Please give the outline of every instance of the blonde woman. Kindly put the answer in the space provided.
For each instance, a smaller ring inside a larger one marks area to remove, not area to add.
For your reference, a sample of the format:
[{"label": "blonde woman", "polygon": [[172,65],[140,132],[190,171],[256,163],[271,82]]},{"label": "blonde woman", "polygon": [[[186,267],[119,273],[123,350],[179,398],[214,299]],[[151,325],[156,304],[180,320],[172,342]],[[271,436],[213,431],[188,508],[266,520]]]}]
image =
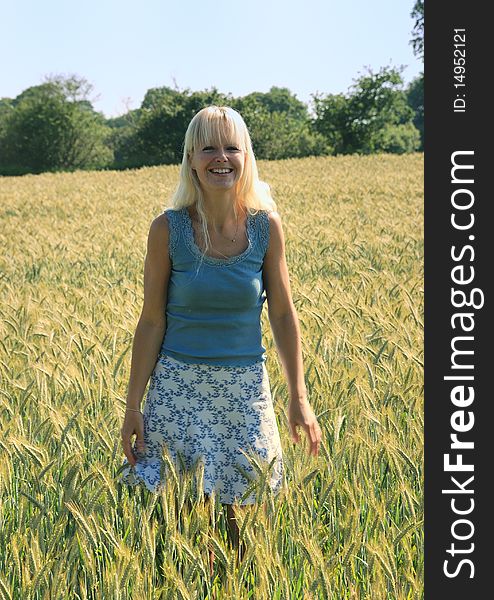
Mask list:
[{"label": "blonde woman", "polygon": [[[292,299],[285,255],[282,223],[267,185],[260,181],[247,127],[239,113],[228,107],[210,106],[199,111],[192,119],[186,132],[179,184],[169,207],[150,226],[144,273],[144,304],[134,337],[125,419],[121,431],[125,459],[122,480],[131,485],[142,484],[155,493],[163,483],[160,479],[163,446],[177,463],[190,469],[199,459],[204,465],[204,496],[208,500],[214,493],[227,508],[230,539],[240,551],[234,507],[253,504],[257,499],[253,492],[248,495],[249,476],[257,474],[248,457],[251,453],[266,464],[273,462],[268,483],[275,494],[281,491],[284,481],[283,457],[265,362],[260,320],[263,303],[267,299],[269,321],[289,389],[288,419],[293,442],[299,442],[298,425],[307,433],[309,454],[318,455],[322,432],[306,396],[298,319]],[[151,379],[143,414],[140,405],[149,376]]]}]

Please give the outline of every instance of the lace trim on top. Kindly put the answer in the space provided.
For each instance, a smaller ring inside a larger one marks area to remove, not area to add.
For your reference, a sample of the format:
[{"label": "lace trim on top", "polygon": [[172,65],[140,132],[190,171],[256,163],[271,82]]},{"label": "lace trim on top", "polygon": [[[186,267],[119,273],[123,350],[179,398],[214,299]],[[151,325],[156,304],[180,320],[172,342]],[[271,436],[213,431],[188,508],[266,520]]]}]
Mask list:
[{"label": "lace trim on top", "polygon": [[269,217],[267,211],[263,211],[258,213],[259,221],[260,225],[259,230],[259,239],[261,243],[261,246],[263,250],[263,259],[268,248],[270,236]]},{"label": "lace trim on top", "polygon": [[260,211],[254,215],[249,212],[247,214],[246,230],[248,241],[248,246],[245,251],[240,254],[226,258],[220,258],[204,255],[196,244],[194,237],[194,230],[190,216],[186,207],[179,210],[167,209],[165,212],[171,221],[169,231],[169,247],[170,257],[173,259],[179,240],[179,234],[181,233],[188,249],[191,251],[194,256],[208,264],[216,266],[225,266],[237,263],[245,259],[252,251],[254,247],[255,237],[256,232],[254,225],[255,221],[259,222],[257,233],[262,249],[263,258],[267,250],[269,242],[269,219],[266,211]]},{"label": "lace trim on top", "polygon": [[205,255],[201,252],[194,239],[194,232],[192,222],[189,214],[187,208],[183,208],[182,211],[183,218],[182,219],[183,226],[182,230],[186,244],[189,249],[199,260],[203,260],[205,263],[217,266],[223,266],[233,264],[239,262],[248,256],[251,252],[253,248],[253,217],[248,213],[247,215],[246,230],[248,241],[248,247],[241,254],[225,258],[218,258]]},{"label": "lace trim on top", "polygon": [[169,257],[173,260],[178,243],[179,235],[177,228],[177,211],[173,209],[166,209],[164,212],[167,218],[169,225]]}]

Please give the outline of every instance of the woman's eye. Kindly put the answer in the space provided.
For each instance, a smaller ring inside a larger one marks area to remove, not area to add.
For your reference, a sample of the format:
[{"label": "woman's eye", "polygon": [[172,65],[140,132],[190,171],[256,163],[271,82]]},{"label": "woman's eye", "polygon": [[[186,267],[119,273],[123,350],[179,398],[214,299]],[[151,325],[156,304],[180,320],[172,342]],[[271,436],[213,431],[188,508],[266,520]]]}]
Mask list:
[{"label": "woman's eye", "polygon": [[[239,148],[236,146],[229,146],[228,145],[227,150],[232,151],[239,151]],[[214,150],[214,147],[210,146],[207,146],[203,148],[203,151],[207,151]]]}]

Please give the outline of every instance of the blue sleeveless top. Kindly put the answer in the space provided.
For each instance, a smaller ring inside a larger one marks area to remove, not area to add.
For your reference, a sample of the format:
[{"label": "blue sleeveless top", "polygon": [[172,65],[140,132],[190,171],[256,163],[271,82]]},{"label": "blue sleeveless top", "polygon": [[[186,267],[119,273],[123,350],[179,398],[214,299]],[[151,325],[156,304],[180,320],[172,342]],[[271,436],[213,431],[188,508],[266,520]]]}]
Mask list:
[{"label": "blue sleeveless top", "polygon": [[247,249],[239,255],[223,259],[203,255],[195,242],[191,218],[186,207],[178,210],[170,209],[165,210],[169,225],[169,251],[171,266],[166,309],[166,329],[160,352],[186,363],[202,363],[225,366],[247,366],[265,360],[260,323],[262,307],[266,297],[262,277],[263,260],[269,243],[269,225],[268,212],[263,209],[254,215],[247,213],[246,231],[249,243]]}]

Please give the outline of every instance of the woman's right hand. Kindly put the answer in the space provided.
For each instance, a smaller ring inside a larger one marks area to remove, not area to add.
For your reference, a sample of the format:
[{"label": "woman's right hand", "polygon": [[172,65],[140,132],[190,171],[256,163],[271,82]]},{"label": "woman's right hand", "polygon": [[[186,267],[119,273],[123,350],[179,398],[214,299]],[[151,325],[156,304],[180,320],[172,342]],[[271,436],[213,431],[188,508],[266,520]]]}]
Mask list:
[{"label": "woman's right hand", "polygon": [[135,433],[136,437],[136,441],[135,446],[138,452],[144,452],[145,448],[144,439],[144,426],[142,413],[133,411],[126,411],[124,422],[121,429],[121,439],[124,453],[129,463],[133,466],[137,463],[136,458],[131,443],[131,438]]}]

